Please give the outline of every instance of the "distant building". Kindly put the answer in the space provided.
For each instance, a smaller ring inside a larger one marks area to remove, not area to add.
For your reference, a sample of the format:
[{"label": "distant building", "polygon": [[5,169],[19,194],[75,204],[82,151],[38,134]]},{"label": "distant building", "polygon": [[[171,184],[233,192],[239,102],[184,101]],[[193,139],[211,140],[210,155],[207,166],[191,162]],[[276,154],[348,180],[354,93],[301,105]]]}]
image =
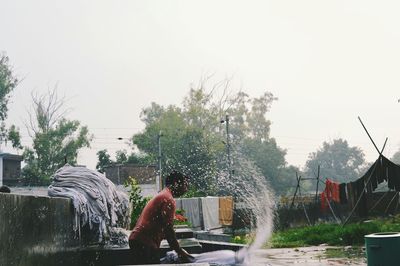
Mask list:
[{"label": "distant building", "polygon": [[142,191],[142,196],[154,196],[158,191],[156,182],[157,172],[157,167],[154,165],[142,165],[122,164],[110,165],[112,166],[105,167],[105,176],[112,181],[115,185],[123,185],[128,178],[129,177],[134,177],[137,181]]},{"label": "distant building", "polygon": [[18,155],[7,153],[0,153],[0,186],[2,185],[6,185],[11,186],[16,185],[21,179],[21,163],[23,159],[22,155]]}]

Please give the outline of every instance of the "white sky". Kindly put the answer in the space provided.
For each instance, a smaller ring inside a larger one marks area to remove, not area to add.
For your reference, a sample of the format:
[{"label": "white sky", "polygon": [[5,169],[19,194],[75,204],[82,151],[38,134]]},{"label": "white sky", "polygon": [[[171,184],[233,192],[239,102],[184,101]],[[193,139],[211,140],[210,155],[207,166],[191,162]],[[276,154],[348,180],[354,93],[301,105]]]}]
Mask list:
[{"label": "white sky", "polygon": [[270,91],[280,99],[273,104],[269,117],[272,121],[271,136],[276,138],[280,146],[288,151],[286,159],[291,164],[303,166],[309,153],[315,151],[325,141],[340,137],[348,140],[351,146],[359,146],[365,151],[367,160],[374,160],[377,154],[357,119],[360,115],[379,147],[389,138],[384,154],[390,157],[399,148],[400,88],[400,2],[396,1],[215,1],[164,1],[121,1],[39,1],[1,0],[0,23],[0,51],[6,52],[17,75],[23,79],[13,94],[8,123],[17,124],[23,131],[23,144],[30,144],[22,122],[28,119],[27,110],[31,103],[30,92],[44,92],[58,83],[59,91],[69,99],[67,105],[73,109],[68,118],[80,120],[95,136],[91,149],[80,152],[79,163],[95,168],[97,150],[106,148],[113,154],[117,149],[127,148],[123,141],[117,141],[117,137],[127,138],[144,128],[139,118],[140,111],[153,101],[163,105],[180,104],[189,89],[190,83],[196,83],[204,73],[215,72],[216,81],[233,75],[235,80],[232,90],[237,91],[240,87],[252,97],[258,97],[265,91]]}]

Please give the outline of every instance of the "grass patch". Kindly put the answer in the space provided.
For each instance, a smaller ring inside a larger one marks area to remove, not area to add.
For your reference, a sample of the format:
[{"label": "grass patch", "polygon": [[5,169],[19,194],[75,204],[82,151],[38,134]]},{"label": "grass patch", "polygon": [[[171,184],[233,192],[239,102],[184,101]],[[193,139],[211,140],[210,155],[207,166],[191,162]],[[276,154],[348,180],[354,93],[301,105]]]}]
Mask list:
[{"label": "grass patch", "polygon": [[361,258],[365,258],[365,251],[359,246],[355,247],[347,248],[327,248],[325,252],[326,259],[327,258],[344,258],[348,259]]},{"label": "grass patch", "polygon": [[368,234],[380,232],[400,232],[400,215],[385,219],[378,219],[371,221],[360,223],[349,224],[343,227],[341,225],[333,224],[320,224],[313,226],[289,229],[284,231],[279,231],[273,234],[273,235],[268,246],[277,248],[288,247],[310,246],[313,245],[326,244],[336,246],[359,245],[364,245],[364,236]]}]

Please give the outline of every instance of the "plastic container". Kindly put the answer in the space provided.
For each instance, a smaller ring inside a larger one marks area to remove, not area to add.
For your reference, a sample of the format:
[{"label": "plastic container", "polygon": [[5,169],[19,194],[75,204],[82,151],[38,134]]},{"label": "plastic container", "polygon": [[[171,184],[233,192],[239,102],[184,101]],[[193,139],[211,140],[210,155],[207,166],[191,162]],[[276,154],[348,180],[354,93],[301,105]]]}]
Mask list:
[{"label": "plastic container", "polygon": [[384,232],[382,233],[375,233],[363,236],[365,237],[366,253],[368,266],[400,266],[400,232]]}]

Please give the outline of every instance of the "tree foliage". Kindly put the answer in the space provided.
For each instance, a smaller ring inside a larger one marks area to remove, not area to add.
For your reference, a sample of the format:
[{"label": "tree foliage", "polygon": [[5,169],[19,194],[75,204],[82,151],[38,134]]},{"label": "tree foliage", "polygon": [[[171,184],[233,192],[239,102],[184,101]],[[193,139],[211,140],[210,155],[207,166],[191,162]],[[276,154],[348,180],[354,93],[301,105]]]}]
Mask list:
[{"label": "tree foliage", "polygon": [[64,100],[59,98],[55,89],[46,95],[38,96],[32,96],[34,112],[30,116],[29,126],[28,130],[33,142],[32,147],[25,147],[24,152],[24,158],[26,165],[23,170],[23,176],[32,182],[46,183],[54,172],[66,163],[75,165],[77,161],[77,157],[79,149],[90,146],[91,137],[86,126],[80,126],[80,122],[76,120],[69,120],[64,117],[65,112],[63,112]]},{"label": "tree foliage", "polygon": [[144,165],[155,164],[156,162],[151,159],[148,155],[139,153],[133,152],[130,154],[125,150],[121,150],[117,151],[115,156],[117,160],[112,160],[106,149],[104,149],[97,152],[97,157],[98,161],[96,165],[96,168],[99,172],[104,173],[106,167],[118,164],[127,164]]},{"label": "tree foliage", "polygon": [[275,138],[269,138],[268,140],[252,139],[249,138],[244,141],[243,149],[243,153],[246,157],[251,159],[270,183],[274,189],[279,194],[285,194],[292,191],[296,184],[296,180],[295,175],[296,171],[300,171],[296,167],[287,165],[287,163],[285,159],[286,151],[280,148],[277,144]]},{"label": "tree foliage", "polygon": [[334,140],[331,142],[323,142],[322,147],[315,152],[311,153],[307,162],[306,163],[306,174],[311,177],[315,177],[317,170],[319,164],[320,166],[320,176],[322,177],[329,178],[335,181],[342,182],[347,182],[355,179],[361,176],[366,162],[365,161],[364,154],[359,147],[350,147],[347,141],[339,138]]},{"label": "tree foliage", "polygon": [[96,153],[98,160],[97,165],[96,163],[96,168],[99,172],[103,173],[105,172],[105,168],[113,163],[113,162],[111,159],[109,154],[108,154],[106,149],[102,149],[104,150],[101,150]]},{"label": "tree foliage", "polygon": [[[158,156],[158,137],[161,131],[161,147],[164,173],[173,169],[181,171],[191,176],[191,185],[195,187],[196,191],[206,195],[216,193],[215,180],[219,171],[226,168],[227,161],[226,156],[227,147],[226,134],[226,125],[220,122],[229,114],[230,144],[232,150],[240,151],[243,155],[252,160],[275,189],[284,192],[290,189],[291,179],[295,180],[293,173],[289,175],[289,170],[293,170],[285,161],[286,152],[279,147],[274,139],[269,136],[271,123],[266,116],[270,109],[273,102],[278,99],[268,92],[257,98],[252,98],[244,92],[239,92],[235,94],[228,94],[229,79],[216,85],[208,93],[204,82],[197,88],[191,88],[181,107],[176,105],[164,106],[154,103],[142,110],[141,117],[146,126],[144,131],[132,137],[132,143],[141,151],[147,154],[156,161]],[[222,95],[217,96],[216,89],[222,88]]]},{"label": "tree foliage", "polygon": [[7,129],[4,121],[6,120],[8,113],[8,103],[12,92],[18,84],[18,80],[13,73],[12,67],[9,63],[9,58],[4,53],[0,55],[0,142],[7,142],[7,140],[11,141],[13,148],[20,149],[22,148],[20,135],[18,129],[13,125],[8,129]]},{"label": "tree foliage", "polygon": [[7,115],[8,107],[7,107],[10,96],[10,94],[18,84],[18,79],[14,76],[12,72],[12,68],[9,64],[9,57],[4,54],[0,54],[0,121],[4,121],[7,117]]},{"label": "tree foliage", "polygon": [[[158,155],[158,138],[161,131],[162,135],[160,141],[164,159],[163,164],[164,172],[168,172],[174,170],[178,170],[191,176],[191,181],[197,189],[205,194],[209,191],[213,190],[213,184],[212,179],[215,175],[217,160],[217,155],[223,148],[222,142],[217,140],[213,135],[209,135],[200,127],[194,126],[190,123],[186,123],[182,111],[178,108],[170,106],[152,123],[148,125],[143,133],[137,134],[133,137],[133,142],[139,149],[147,154],[156,162]],[[201,123],[200,120],[195,121],[191,120],[192,123]]]},{"label": "tree foliage", "polygon": [[13,148],[18,149],[22,149],[23,147],[21,143],[21,137],[19,131],[19,129],[14,125],[12,125],[9,129],[7,133],[7,139],[11,141],[12,145]]},{"label": "tree foliage", "polygon": [[400,164],[400,151],[398,151],[392,156],[391,161],[392,161],[397,164]]}]

